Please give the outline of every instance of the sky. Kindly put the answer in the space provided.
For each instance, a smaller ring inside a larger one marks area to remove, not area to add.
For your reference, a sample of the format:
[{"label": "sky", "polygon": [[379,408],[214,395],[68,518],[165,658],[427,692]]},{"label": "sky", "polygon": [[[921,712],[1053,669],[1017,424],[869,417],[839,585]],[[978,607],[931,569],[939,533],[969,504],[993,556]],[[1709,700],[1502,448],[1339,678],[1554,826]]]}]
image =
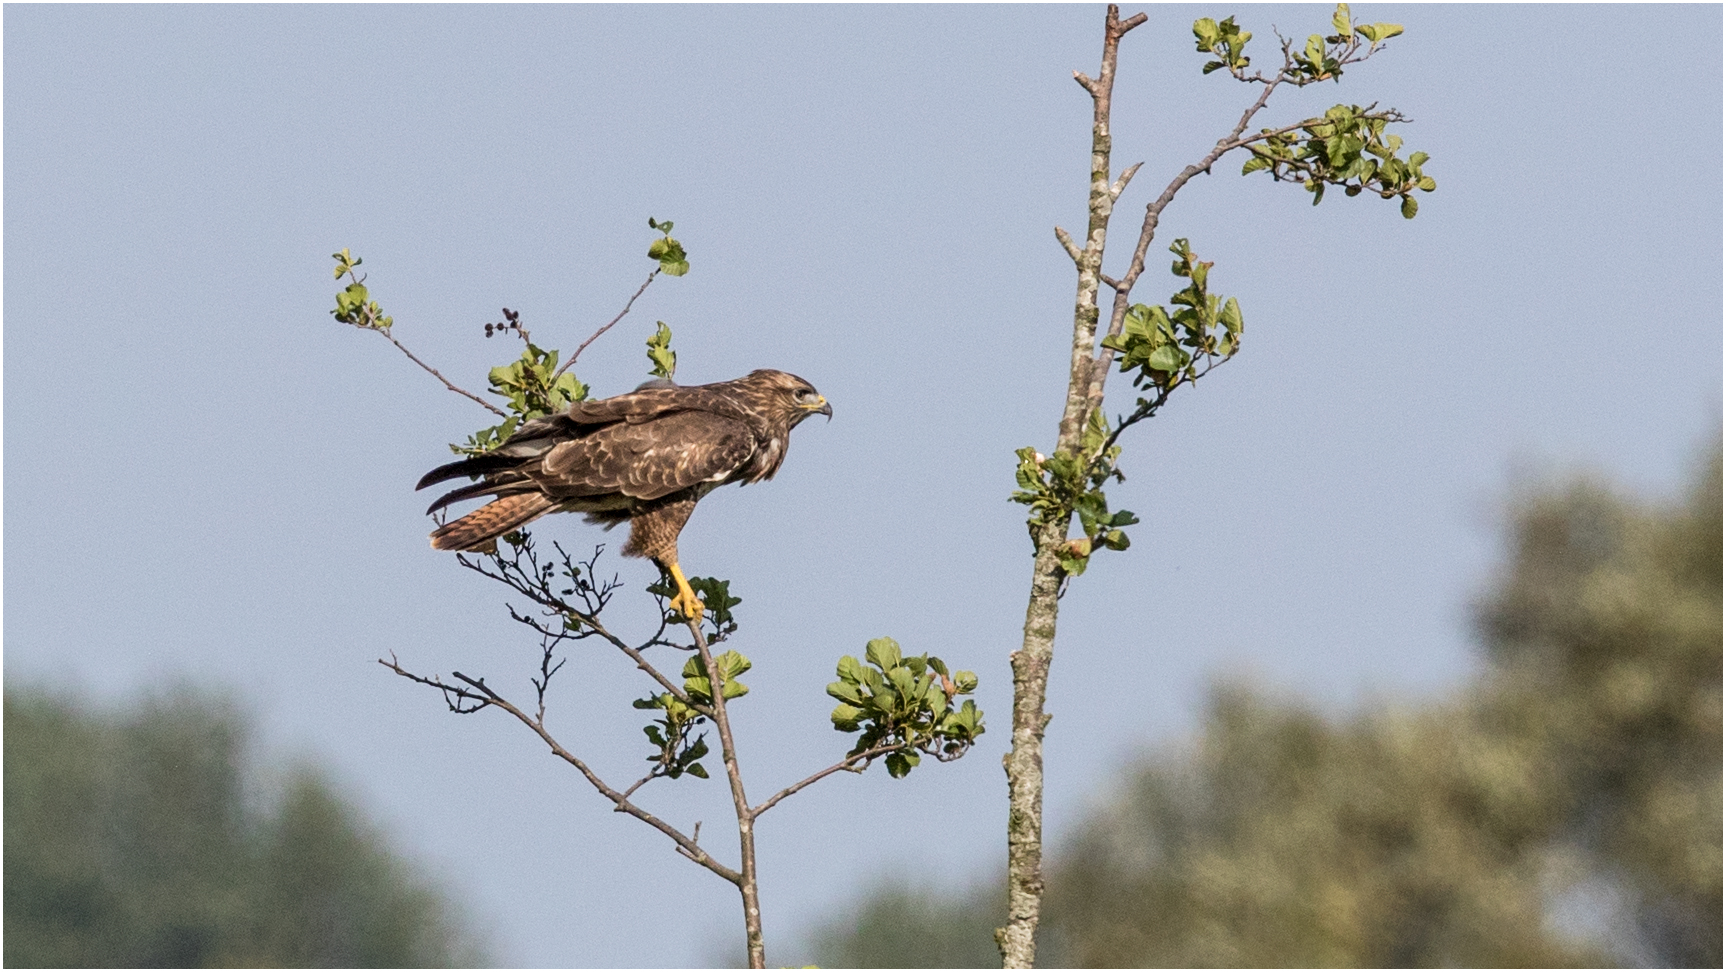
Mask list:
[{"label": "sky", "polygon": [[[758,833],[770,963],[798,962],[797,935],[882,879],[949,887],[1002,866],[1012,650],[1019,640],[1032,553],[1011,489],[1016,447],[1051,447],[1064,393],[1075,274],[1051,230],[1084,226],[1091,107],[1071,72],[1097,70],[1101,6],[813,7],[318,6],[9,6],[4,13],[4,677],[111,701],[185,680],[234,692],[259,721],[268,752],[322,760],[395,839],[470,903],[504,963],[547,966],[682,965],[711,961],[741,937],[736,893],[606,804],[521,727],[496,712],[464,717],[374,663],[391,652],[419,671],[461,669],[522,694],[537,659],[495,588],[428,548],[418,477],[490,416],[441,387],[380,338],[333,322],[332,251],[352,248],[402,342],[466,388],[520,350],[482,329],[512,307],[542,346],[568,352],[620,309],[650,268],[648,218],[674,219],[693,269],[655,281],[625,320],[583,353],[575,371],[603,397],[647,378],[644,341],[661,319],[673,328],[682,384],[718,381],[770,366],[803,375],[833,403],[833,421],[803,424],[776,480],[708,496],[680,539],[686,570],[731,579],[753,691],[733,708],[746,782],[756,800],[840,757],[850,743],[828,723],[834,662],[881,634],[979,673],[989,732],[962,762],[831,778],[763,816]],[[1588,470],[1648,495],[1672,495],[1721,422],[1721,8],[1355,6],[1357,20],[1403,23],[1407,32],[1335,84],[1279,93],[1261,118],[1282,125],[1340,102],[1398,107],[1438,186],[1412,222],[1376,198],[1310,197],[1224,160],[1167,208],[1137,299],[1167,302],[1166,245],[1187,237],[1247,320],[1241,356],[1129,434],[1114,505],[1141,516],[1129,551],[1099,555],[1062,601],[1047,739],[1047,831],[1058,839],[1143,750],[1192,733],[1215,681],[1245,682],[1338,712],[1444,692],[1477,671],[1468,612],[1500,561],[1499,524],[1519,488]],[[1146,163],[1120,204],[1108,270],[1124,267],[1145,204],[1232,125],[1255,91],[1201,69],[1190,22],[1237,13],[1264,65],[1275,36],[1328,32],[1329,7],[1156,7],[1122,45],[1114,112],[1115,164]],[[612,780],[633,780],[643,764],[642,678],[621,655],[584,644],[552,688],[547,725]],[[641,799],[734,862],[723,785],[689,779],[652,784]],[[626,589],[607,615],[621,631],[646,632],[653,567],[606,553]],[[581,550],[623,539],[562,516],[535,533]],[[1131,408],[1130,387],[1115,379],[1109,409]]]}]

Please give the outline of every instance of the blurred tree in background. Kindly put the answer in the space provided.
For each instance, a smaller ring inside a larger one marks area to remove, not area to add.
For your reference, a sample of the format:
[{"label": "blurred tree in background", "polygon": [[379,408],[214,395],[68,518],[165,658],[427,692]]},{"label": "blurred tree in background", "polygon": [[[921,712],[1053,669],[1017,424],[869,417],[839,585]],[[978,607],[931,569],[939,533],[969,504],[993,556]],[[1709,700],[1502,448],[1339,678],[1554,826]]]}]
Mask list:
[{"label": "blurred tree in background", "polygon": [[463,933],[456,909],[389,848],[387,841],[310,768],[293,769],[272,799],[260,801],[247,760],[245,721],[234,705],[188,690],[162,697],[125,714],[100,714],[42,692],[6,688],[4,700],[4,959],[6,966],[228,967],[233,966],[409,967],[473,965],[484,958]]},{"label": "blurred tree in background", "polygon": [[[1518,503],[1511,517],[1507,564],[1477,611],[1486,664],[1476,683],[1425,705],[1329,720],[1300,705],[1235,688],[1219,690],[1194,744],[1146,760],[1108,806],[1088,819],[1050,870],[1045,950],[1051,963],[1084,966],[1540,966],[1622,964],[1719,968],[1722,960],[1722,508],[1720,451],[1715,448],[1685,500],[1666,506],[1646,506],[1589,481],[1535,493]],[[998,889],[940,901],[884,890],[815,936],[822,964],[872,966],[984,965]]]}]

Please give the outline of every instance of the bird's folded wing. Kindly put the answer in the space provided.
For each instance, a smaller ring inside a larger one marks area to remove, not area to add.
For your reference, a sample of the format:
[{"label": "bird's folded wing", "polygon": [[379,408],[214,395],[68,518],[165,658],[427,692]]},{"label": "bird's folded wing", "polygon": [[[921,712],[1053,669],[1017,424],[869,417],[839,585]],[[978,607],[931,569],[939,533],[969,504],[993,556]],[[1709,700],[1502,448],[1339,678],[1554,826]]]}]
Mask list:
[{"label": "bird's folded wing", "polygon": [[604,399],[580,401],[572,404],[566,414],[568,419],[579,425],[601,425],[617,422],[640,424],[693,408],[700,409],[711,396],[699,387],[669,387],[665,388],[646,388]]},{"label": "bird's folded wing", "polygon": [[636,424],[621,422],[597,430],[583,438],[556,445],[530,475],[548,495],[573,497],[620,493],[638,499],[656,499],[705,482],[722,482],[749,460],[756,448],[754,436],[744,423],[705,411],[678,411]]}]

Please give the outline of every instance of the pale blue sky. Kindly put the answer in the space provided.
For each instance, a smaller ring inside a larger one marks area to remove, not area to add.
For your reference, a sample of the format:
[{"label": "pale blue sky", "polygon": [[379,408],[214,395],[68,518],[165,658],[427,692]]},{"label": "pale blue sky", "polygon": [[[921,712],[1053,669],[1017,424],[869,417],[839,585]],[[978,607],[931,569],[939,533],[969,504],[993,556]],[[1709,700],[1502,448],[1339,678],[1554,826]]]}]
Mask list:
[{"label": "pale blue sky", "polygon": [[[390,650],[423,670],[461,668],[525,690],[533,649],[503,614],[498,591],[429,549],[414,480],[487,417],[431,381],[380,339],[333,324],[329,253],[359,252],[400,339],[469,387],[512,350],[481,328],[516,307],[543,345],[569,350],[617,310],[648,268],[648,216],[675,219],[694,270],[656,283],[627,321],[585,353],[578,373],[603,396],[644,379],[643,341],[658,318],[673,325],[684,383],[777,366],[811,379],[835,405],[834,421],[803,426],[776,481],[707,498],[681,542],[692,572],[732,577],[755,689],[736,712],[751,793],[763,796],[844,752],[822,691],[837,658],[881,633],[979,672],[991,732],[963,763],[828,782],[765,816],[760,833],[770,962],[792,962],[794,933],[887,873],[959,881],[1001,861],[1010,675],[1030,569],[1021,508],[1008,504],[1016,446],[1051,444],[1064,381],[1073,273],[1050,228],[1083,226],[1090,104],[1070,72],[1096,70],[1102,7],[46,7],[5,9],[6,677],[116,697],[179,677],[238,689],[279,747],[326,757],[402,842],[467,890],[508,962],[536,965],[670,965],[701,961],[736,934],[736,895],[604,803],[518,727],[490,714],[463,719],[371,662]],[[1357,17],[1407,25],[1386,52],[1342,79],[1273,102],[1265,123],[1285,123],[1340,100],[1402,108],[1440,186],[1411,223],[1377,200],[1308,197],[1223,162],[1168,209],[1139,298],[1165,301],[1164,246],[1185,235],[1247,315],[1243,356],[1132,434],[1115,503],[1143,516],[1130,552],[1101,556],[1064,601],[1048,742],[1048,826],[1058,834],[1116,776],[1121,756],[1192,729],[1209,679],[1243,678],[1340,707],[1440,691],[1472,671],[1467,608],[1494,564],[1497,516],[1516,481],[1591,467],[1645,491],[1671,491],[1719,419],[1721,395],[1721,8],[1359,6]],[[1122,265],[1144,203],[1230,126],[1252,91],[1198,68],[1190,21],[1235,13],[1260,39],[1327,29],[1329,8],[1157,7],[1123,45],[1115,113],[1116,163],[1147,162],[1122,204],[1112,268]],[[644,754],[628,665],[594,647],[570,663],[595,685],[552,698],[552,728],[615,779],[632,778]],[[655,783],[646,801],[730,853],[720,783]],[[604,535],[566,517],[539,531],[580,548]],[[652,577],[643,562],[611,561],[634,590]],[[645,624],[640,604],[617,604],[620,625]]]}]

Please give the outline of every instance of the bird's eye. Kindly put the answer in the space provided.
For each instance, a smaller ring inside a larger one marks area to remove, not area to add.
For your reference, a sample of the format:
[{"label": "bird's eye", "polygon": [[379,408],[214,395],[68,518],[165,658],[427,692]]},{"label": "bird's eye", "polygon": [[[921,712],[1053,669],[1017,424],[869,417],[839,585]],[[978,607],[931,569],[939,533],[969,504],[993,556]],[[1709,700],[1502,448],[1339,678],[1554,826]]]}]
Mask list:
[{"label": "bird's eye", "polygon": [[817,397],[817,393],[811,388],[801,388],[795,394],[795,398],[801,402],[813,401]]}]

